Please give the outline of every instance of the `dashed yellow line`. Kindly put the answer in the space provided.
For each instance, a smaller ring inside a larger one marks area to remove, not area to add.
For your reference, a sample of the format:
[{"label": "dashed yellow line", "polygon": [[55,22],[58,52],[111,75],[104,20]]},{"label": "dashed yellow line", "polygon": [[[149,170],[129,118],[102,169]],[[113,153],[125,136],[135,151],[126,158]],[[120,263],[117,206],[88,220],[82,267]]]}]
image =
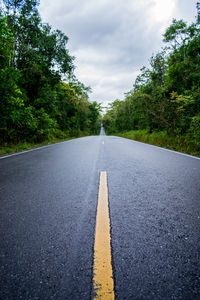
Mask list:
[{"label": "dashed yellow line", "polygon": [[107,173],[103,170],[100,174],[100,179],[98,201],[96,224],[95,240],[94,251],[93,284],[95,294],[94,299],[108,299],[110,300],[115,298],[114,291],[114,287],[112,267],[111,258],[111,248],[110,225],[108,199],[107,177]]}]

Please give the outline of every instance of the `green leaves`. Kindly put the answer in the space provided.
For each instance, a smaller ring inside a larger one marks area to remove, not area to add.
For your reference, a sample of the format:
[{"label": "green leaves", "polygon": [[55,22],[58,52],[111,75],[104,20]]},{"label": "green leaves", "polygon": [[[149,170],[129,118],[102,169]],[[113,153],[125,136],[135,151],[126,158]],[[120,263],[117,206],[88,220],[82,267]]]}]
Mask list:
[{"label": "green leaves", "polygon": [[174,19],[172,23],[166,31],[164,35],[164,41],[171,46],[152,56],[150,60],[150,68],[143,67],[140,74],[136,79],[132,90],[126,94],[124,101],[114,101],[108,109],[103,121],[108,133],[112,133],[121,132],[129,130],[141,130],[145,129],[150,132],[157,131],[165,131],[171,135],[187,135],[189,140],[191,138],[193,143],[200,143],[199,123],[200,101],[200,36],[199,23],[197,22],[188,26],[182,19],[178,21]]},{"label": "green leaves", "polygon": [[[65,136],[67,135],[61,131],[78,135],[83,131],[88,134],[97,132],[100,127],[99,119],[100,113],[100,107],[96,102],[93,104],[89,102],[88,95],[90,88],[85,86],[80,82],[76,78],[73,74],[74,66],[73,62],[74,58],[69,53],[67,47],[68,37],[59,30],[52,30],[50,25],[42,23],[40,16],[37,9],[38,0],[4,0],[4,17],[0,16],[0,142],[17,142],[21,141],[40,142],[46,139],[51,139],[54,135]],[[63,75],[70,83],[63,83]]]},{"label": "green leaves", "polygon": [[166,31],[164,35],[164,42],[170,42],[173,48],[175,49],[183,44],[188,38],[187,26],[185,22],[183,20],[179,20],[173,19],[172,23]]},{"label": "green leaves", "polygon": [[6,22],[7,18],[5,17],[1,17],[0,15],[0,68],[3,68],[9,65],[10,59],[11,61],[13,46],[12,48],[13,42],[13,35],[11,31],[11,30],[8,29]]}]

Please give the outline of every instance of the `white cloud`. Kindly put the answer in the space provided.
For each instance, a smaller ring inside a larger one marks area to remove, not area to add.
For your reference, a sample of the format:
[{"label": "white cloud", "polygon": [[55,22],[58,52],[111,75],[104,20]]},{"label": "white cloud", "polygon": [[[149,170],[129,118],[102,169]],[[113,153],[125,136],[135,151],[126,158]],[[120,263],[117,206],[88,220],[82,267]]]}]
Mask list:
[{"label": "white cloud", "polygon": [[159,0],[153,0],[152,13],[152,21],[155,20],[156,22],[160,22],[162,23],[167,22],[171,20],[171,17],[175,11],[176,5],[177,0],[163,0],[165,1]]},{"label": "white cloud", "polygon": [[76,57],[75,64],[77,67],[75,73],[79,79],[85,84],[91,86],[93,93],[90,99],[105,103],[119,98],[123,98],[124,93],[130,90],[141,67],[148,64],[148,61],[152,53],[159,51],[162,45],[162,34],[173,18],[181,18],[183,15],[194,20],[195,6],[196,0],[120,0],[116,1],[112,0],[59,0],[55,1],[47,0],[41,0],[40,11],[44,22],[48,22],[55,28],[61,29],[69,38],[69,42],[68,46],[71,54]]}]

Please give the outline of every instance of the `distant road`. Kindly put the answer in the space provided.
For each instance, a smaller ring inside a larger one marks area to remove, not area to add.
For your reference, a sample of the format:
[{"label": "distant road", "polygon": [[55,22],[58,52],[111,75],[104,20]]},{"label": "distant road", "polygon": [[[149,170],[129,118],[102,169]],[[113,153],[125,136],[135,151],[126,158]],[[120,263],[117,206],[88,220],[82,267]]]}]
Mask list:
[{"label": "distant road", "polygon": [[200,159],[169,151],[153,146],[121,138],[103,135],[77,139],[53,145],[0,160],[0,300],[37,299],[41,300],[52,299],[90,299],[93,294],[93,265],[95,230],[100,171],[106,171],[110,214],[112,264],[114,280],[114,292],[117,299],[153,300],[166,299],[200,299]]},{"label": "distant road", "polygon": [[105,135],[105,131],[103,126],[101,126],[100,135]]}]

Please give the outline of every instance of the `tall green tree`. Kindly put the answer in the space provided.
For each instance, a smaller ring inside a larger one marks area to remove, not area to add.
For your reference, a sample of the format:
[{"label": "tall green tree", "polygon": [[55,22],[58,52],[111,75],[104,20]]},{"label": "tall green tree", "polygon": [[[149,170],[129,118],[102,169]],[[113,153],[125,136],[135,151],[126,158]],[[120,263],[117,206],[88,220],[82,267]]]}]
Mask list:
[{"label": "tall green tree", "polygon": [[[63,136],[67,131],[67,134],[93,133],[97,127],[97,120],[99,117],[99,109],[97,104],[90,104],[88,95],[90,88],[85,86],[73,76],[74,66],[73,62],[74,58],[69,53],[67,48],[68,38],[64,33],[59,30],[52,30],[50,25],[42,23],[38,10],[39,1],[35,0],[3,0],[3,4],[1,8],[0,23],[0,94],[1,98],[0,107],[0,142],[15,142],[28,140],[38,142],[56,135]],[[64,78],[68,83],[63,82]]]},{"label": "tall green tree", "polygon": [[116,101],[109,107],[104,119],[104,123],[109,133],[130,130],[145,129],[150,132],[164,130],[171,135],[186,135],[192,139],[195,143],[200,145],[200,135],[198,135],[200,126],[200,54],[200,25],[199,14],[195,22],[189,25],[182,20],[173,20],[171,25],[167,28],[164,37],[164,42],[168,45],[162,51],[151,57],[149,68],[143,67],[140,74],[136,79],[132,90],[126,96],[125,101]]}]

